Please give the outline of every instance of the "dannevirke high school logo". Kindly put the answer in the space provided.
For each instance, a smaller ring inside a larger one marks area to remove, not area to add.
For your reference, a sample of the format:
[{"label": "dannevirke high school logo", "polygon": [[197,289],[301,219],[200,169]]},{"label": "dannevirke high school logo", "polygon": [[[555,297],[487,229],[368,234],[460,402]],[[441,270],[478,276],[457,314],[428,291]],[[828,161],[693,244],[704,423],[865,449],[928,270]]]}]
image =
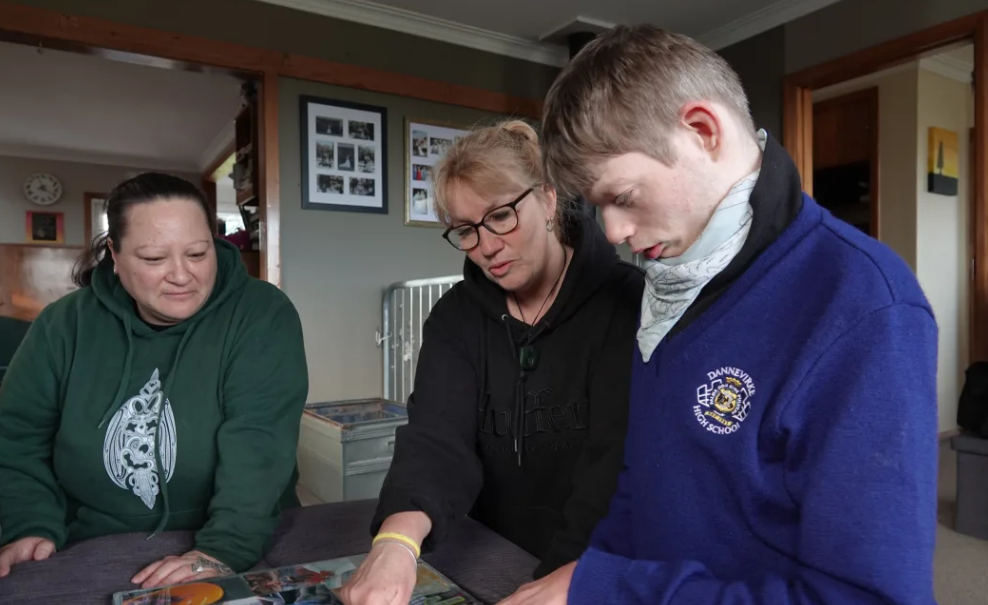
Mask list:
[{"label": "dannevirke high school logo", "polygon": [[694,405],[694,414],[698,421],[707,431],[721,435],[728,435],[737,431],[747,416],[751,406],[751,398],[755,393],[755,386],[751,377],[745,371],[732,367],[724,367],[706,374],[710,382],[697,388],[697,399],[698,405]]}]

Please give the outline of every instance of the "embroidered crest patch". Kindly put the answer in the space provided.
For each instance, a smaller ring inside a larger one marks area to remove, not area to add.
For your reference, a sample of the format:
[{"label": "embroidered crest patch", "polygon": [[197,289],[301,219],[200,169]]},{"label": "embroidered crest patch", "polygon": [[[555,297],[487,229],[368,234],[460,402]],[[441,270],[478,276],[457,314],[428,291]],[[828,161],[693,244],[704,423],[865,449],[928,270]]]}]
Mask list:
[{"label": "embroidered crest patch", "polygon": [[742,370],[732,367],[723,367],[707,374],[708,382],[697,388],[697,405],[693,407],[694,414],[698,421],[706,430],[715,434],[728,435],[737,431],[749,413],[752,398],[755,393],[755,386],[752,377]]}]

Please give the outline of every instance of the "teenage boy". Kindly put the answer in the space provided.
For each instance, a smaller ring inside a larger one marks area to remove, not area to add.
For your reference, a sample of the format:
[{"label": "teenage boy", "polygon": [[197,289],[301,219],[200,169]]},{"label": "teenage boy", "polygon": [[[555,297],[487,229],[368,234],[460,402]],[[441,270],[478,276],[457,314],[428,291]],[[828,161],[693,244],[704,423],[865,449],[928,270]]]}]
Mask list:
[{"label": "teenage boy", "polygon": [[833,217],[802,192],[798,171],[784,149],[763,131],[755,130],[739,78],[719,55],[685,37],[645,26],[616,28],[595,40],[567,65],[547,96],[543,121],[544,157],[552,184],[569,195],[582,194],[601,210],[611,243],[627,242],[646,257],[647,279],[634,362],[625,466],[608,516],[598,525],[588,550],[575,563],[519,590],[506,603],[721,605],[857,604],[932,605],[932,570],[936,516],[937,423],[936,402],[937,325],[913,273],[889,248]]}]

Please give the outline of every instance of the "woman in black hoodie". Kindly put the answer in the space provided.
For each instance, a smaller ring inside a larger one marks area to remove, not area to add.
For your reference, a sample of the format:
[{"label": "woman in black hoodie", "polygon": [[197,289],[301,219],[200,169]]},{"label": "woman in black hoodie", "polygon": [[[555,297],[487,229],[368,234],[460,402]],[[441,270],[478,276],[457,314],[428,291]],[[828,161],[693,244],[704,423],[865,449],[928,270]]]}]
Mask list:
[{"label": "woman in black hoodie", "polygon": [[598,520],[606,514],[622,463],[631,362],[644,279],[639,269],[621,261],[593,218],[581,211],[566,213],[553,188],[546,186],[536,132],[524,122],[515,121],[475,131],[454,144],[434,170],[433,189],[437,213],[449,227],[443,236],[466,255],[463,280],[437,302],[426,321],[413,392],[408,402],[409,423],[397,431],[395,452],[373,523],[374,548],[342,594],[348,605],[407,604],[416,579],[413,558],[444,540],[451,522],[468,514],[540,559],[536,579],[580,557]]}]

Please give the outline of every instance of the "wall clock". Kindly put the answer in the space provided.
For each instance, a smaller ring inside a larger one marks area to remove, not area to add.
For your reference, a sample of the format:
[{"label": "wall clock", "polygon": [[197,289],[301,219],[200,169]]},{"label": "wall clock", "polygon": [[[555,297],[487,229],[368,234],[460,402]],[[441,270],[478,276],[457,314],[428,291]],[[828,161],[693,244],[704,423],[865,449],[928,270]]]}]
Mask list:
[{"label": "wall clock", "polygon": [[28,200],[38,205],[47,206],[54,204],[60,199],[63,191],[61,183],[54,175],[47,173],[36,173],[29,176],[25,181],[23,187],[23,193]]}]

